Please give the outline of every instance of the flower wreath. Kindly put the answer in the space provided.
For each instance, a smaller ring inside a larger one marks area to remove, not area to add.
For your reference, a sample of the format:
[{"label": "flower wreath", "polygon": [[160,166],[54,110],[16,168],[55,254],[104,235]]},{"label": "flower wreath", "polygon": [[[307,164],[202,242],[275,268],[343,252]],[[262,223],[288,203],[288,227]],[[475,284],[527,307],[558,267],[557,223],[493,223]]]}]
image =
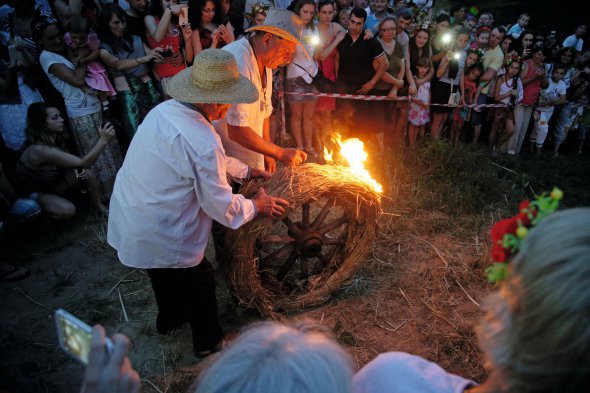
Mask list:
[{"label": "flower wreath", "polygon": [[467,55],[471,54],[472,53],[476,54],[478,56],[478,60],[477,62],[481,63],[484,53],[482,49],[477,48],[468,48],[466,51]]},{"label": "flower wreath", "polygon": [[479,36],[482,32],[486,32],[490,33],[491,32],[491,28],[488,26],[482,25],[477,28],[475,33],[475,37],[479,37]]},{"label": "flower wreath", "polygon": [[523,240],[528,235],[528,229],[533,227],[549,215],[557,210],[559,203],[563,196],[563,192],[559,188],[555,187],[547,197],[546,193],[539,196],[532,202],[526,200],[520,203],[518,214],[512,217],[504,219],[494,224],[491,230],[492,247],[491,251],[493,264],[485,270],[489,281],[494,283],[504,280],[509,274],[508,263],[519,250]]},{"label": "flower wreath", "polygon": [[254,20],[257,14],[261,14],[266,15],[269,10],[270,6],[270,5],[266,3],[259,2],[252,5],[250,13],[248,13],[245,15],[249,23],[251,24]]},{"label": "flower wreath", "polygon": [[515,61],[519,62],[521,70],[522,70],[524,66],[524,62],[520,56],[517,55],[519,54],[513,54],[509,56],[508,57],[505,62],[505,66],[506,68],[508,67]]}]

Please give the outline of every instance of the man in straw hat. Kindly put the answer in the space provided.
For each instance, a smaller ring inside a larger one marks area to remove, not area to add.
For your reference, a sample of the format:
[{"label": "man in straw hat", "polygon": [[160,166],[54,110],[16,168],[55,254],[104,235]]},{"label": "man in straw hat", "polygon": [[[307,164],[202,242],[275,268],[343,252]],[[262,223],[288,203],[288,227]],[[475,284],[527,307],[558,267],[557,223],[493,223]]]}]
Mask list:
[{"label": "man in straw hat", "polygon": [[235,229],[250,221],[258,214],[276,218],[284,214],[288,201],[267,195],[262,187],[254,199],[250,200],[241,195],[234,195],[227,181],[226,173],[235,178],[270,177],[270,173],[256,168],[250,168],[238,160],[226,157],[219,138],[210,122],[223,117],[231,104],[255,102],[259,97],[255,85],[239,74],[235,59],[228,51],[209,49],[201,52],[195,59],[193,66],[175,75],[166,86],[167,92],[173,99],[162,103],[150,111],[136,133],[117,177],[110,205],[107,240],[117,251],[119,259],[124,265],[135,268],[146,269],[151,281],[158,307],[157,330],[162,334],[169,332],[186,322],[190,323],[193,334],[193,348],[198,357],[205,356],[213,351],[222,340],[222,330],[218,323],[213,269],[204,255],[213,220]]},{"label": "man in straw hat", "polygon": [[291,62],[303,29],[303,23],[299,17],[290,11],[276,8],[270,8],[263,24],[249,28],[250,36],[227,45],[223,49],[233,54],[236,58],[240,74],[254,83],[259,93],[259,99],[252,103],[238,103],[231,106],[226,116],[227,128],[224,123],[216,124],[216,128],[220,134],[225,148],[229,155],[238,158],[252,167],[274,171],[276,167],[275,159],[287,164],[297,165],[306,160],[306,153],[300,150],[279,147],[270,141],[269,118],[272,112],[272,69],[284,66]]}]

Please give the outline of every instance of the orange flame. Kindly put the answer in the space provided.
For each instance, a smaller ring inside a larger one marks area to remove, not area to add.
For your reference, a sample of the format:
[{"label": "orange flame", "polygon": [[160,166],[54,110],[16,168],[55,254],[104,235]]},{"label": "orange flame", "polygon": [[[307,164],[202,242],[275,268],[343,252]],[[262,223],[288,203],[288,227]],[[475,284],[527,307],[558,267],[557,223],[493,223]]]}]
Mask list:
[{"label": "orange flame", "polygon": [[[330,139],[340,148],[339,155],[345,158],[352,173],[363,181],[368,184],[376,191],[380,193],[383,191],[382,185],[372,178],[364,164],[368,158],[368,154],[364,149],[364,143],[357,138],[350,138],[343,141],[341,135],[338,133],[334,133]],[[333,153],[334,152],[324,147],[324,158],[327,163],[334,162]]]}]

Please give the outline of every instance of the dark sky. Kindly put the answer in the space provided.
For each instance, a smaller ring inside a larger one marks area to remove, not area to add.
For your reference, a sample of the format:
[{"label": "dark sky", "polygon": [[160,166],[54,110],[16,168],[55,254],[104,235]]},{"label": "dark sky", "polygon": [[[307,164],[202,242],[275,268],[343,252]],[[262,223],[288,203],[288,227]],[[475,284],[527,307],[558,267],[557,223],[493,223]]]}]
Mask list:
[{"label": "dark sky", "polygon": [[[522,5],[502,6],[491,10],[499,23],[515,23],[519,15],[524,12],[529,12],[532,16],[532,28],[547,28],[551,27],[565,35],[571,35],[579,24],[583,24],[590,23],[590,1],[574,0],[508,0],[505,2],[517,2]],[[468,5],[474,4],[479,5],[477,0],[461,1],[459,2]],[[508,20],[498,20],[498,16]],[[590,39],[587,35],[586,39]]]}]

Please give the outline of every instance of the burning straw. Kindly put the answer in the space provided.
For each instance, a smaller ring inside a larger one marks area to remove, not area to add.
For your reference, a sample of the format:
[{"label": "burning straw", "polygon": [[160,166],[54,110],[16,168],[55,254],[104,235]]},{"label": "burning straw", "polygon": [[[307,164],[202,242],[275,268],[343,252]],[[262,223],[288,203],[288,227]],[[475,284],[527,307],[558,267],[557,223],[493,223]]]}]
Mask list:
[{"label": "burning straw", "polygon": [[233,260],[229,267],[228,276],[230,286],[242,305],[257,309],[261,314],[276,317],[276,311],[292,311],[326,302],[331,294],[351,279],[364,261],[371,250],[376,233],[376,224],[380,209],[380,195],[371,184],[359,178],[347,167],[336,165],[305,164],[297,167],[287,167],[280,170],[268,181],[257,180],[249,182],[241,192],[248,198],[254,197],[260,187],[264,187],[267,193],[288,200],[290,204],[287,215],[307,203],[325,199],[334,200],[334,204],[341,207],[348,220],[342,252],[342,258],[334,258],[317,274],[309,276],[300,290],[286,293],[280,289],[280,285],[274,286],[263,285],[258,268],[258,258],[255,252],[257,242],[268,233],[277,222],[268,218],[254,220],[228,236],[228,242]]}]

